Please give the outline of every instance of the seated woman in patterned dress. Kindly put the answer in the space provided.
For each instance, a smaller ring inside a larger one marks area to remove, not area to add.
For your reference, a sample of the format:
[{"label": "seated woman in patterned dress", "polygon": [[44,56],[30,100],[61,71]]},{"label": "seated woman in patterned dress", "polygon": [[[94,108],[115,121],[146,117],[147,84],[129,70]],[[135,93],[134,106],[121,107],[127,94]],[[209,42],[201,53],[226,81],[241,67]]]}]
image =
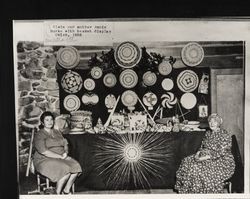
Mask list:
[{"label": "seated woman in patterned dress", "polygon": [[82,171],[81,167],[77,161],[72,158],[68,156],[68,151],[67,140],[63,138],[61,134],[58,130],[54,129],[54,125],[55,119],[52,113],[47,111],[42,114],[40,118],[41,122],[41,128],[36,134],[34,138],[34,146],[36,150],[33,159],[34,164],[36,171],[45,176],[49,178],[52,182],[56,182],[56,194],[60,194],[62,193],[66,194],[70,193],[70,190],[73,184],[77,177]]},{"label": "seated woman in patterned dress", "polygon": [[235,169],[235,165],[234,158],[231,152],[231,135],[225,130],[220,128],[223,121],[221,117],[218,114],[214,113],[208,117],[209,126],[211,130],[207,131],[203,140],[200,148],[197,153],[187,157],[183,159],[179,168],[176,174],[176,182],[175,189],[180,193],[223,193],[223,185],[224,181],[230,178],[233,174]]}]

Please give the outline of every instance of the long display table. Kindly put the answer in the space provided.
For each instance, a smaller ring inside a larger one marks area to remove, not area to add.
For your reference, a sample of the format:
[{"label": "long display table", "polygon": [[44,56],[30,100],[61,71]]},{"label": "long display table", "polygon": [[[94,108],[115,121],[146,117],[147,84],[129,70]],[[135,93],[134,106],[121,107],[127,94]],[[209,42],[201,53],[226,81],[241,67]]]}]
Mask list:
[{"label": "long display table", "polygon": [[147,189],[160,189],[173,188],[175,183],[175,174],[183,158],[196,152],[200,146],[205,133],[203,130],[199,132],[185,132],[171,133],[167,132],[159,133],[148,132],[132,134],[70,134],[64,135],[69,143],[69,155],[79,161],[84,173],[76,180],[76,191],[93,190],[102,190]]}]

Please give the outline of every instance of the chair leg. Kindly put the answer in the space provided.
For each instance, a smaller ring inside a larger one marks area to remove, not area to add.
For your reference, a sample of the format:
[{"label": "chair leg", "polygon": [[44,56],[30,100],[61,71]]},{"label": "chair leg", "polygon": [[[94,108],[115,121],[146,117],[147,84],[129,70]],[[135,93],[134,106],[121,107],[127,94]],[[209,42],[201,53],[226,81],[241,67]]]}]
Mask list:
[{"label": "chair leg", "polygon": [[230,193],[232,193],[232,182],[229,182],[228,191]]},{"label": "chair leg", "polygon": [[72,192],[74,195],[75,191],[75,183],[73,183],[72,188]]},{"label": "chair leg", "polygon": [[49,180],[46,176],[46,187],[48,190],[49,186]]},{"label": "chair leg", "polygon": [[37,174],[37,188],[39,193],[41,191],[41,187],[40,176],[41,175]]}]

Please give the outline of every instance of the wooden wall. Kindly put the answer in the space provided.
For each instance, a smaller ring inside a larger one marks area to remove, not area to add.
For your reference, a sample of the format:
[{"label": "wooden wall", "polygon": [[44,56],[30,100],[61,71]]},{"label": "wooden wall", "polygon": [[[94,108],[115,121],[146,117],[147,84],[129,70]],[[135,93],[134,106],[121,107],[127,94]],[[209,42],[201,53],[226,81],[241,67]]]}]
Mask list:
[{"label": "wooden wall", "polygon": [[229,131],[231,134],[235,134],[238,142],[242,159],[244,160],[244,75],[242,69],[215,69],[211,71],[212,81],[213,82],[212,87],[212,112],[216,112],[222,116],[224,121],[223,125],[225,129]]},{"label": "wooden wall", "polygon": [[[223,68],[243,68],[243,41],[227,42],[202,42],[196,41],[203,46],[205,56],[201,63],[198,67]],[[167,57],[172,56],[177,59],[177,60],[174,66],[175,68],[179,68],[186,67],[181,60],[181,50],[187,42],[145,42],[141,43],[134,41],[140,47],[146,47],[148,53],[153,52],[158,53]],[[117,48],[118,43],[113,46],[76,46],[80,53],[81,58],[80,63],[75,69],[88,69],[88,60],[96,53],[98,57],[103,52],[108,52],[112,48]]]}]

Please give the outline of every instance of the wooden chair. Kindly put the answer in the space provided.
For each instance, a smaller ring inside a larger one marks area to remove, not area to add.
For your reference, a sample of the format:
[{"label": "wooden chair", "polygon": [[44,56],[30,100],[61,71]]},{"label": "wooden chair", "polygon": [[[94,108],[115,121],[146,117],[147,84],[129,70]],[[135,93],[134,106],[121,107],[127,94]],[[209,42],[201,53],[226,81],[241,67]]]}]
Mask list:
[{"label": "wooden chair", "polygon": [[232,182],[230,180],[226,180],[224,183],[224,188],[226,188],[228,192],[228,193],[232,193]]},{"label": "wooden chair", "polygon": [[229,179],[225,181],[225,185],[228,186],[228,192],[230,193],[234,193],[234,192],[238,193],[242,193],[244,190],[244,168],[241,157],[237,140],[235,135],[232,135],[232,146],[231,150],[234,157],[235,163],[235,171],[232,177]]},{"label": "wooden chair", "polygon": [[53,187],[51,185],[50,187],[50,182],[49,178],[46,177],[41,175],[41,174],[36,171],[34,166],[32,158],[33,152],[33,144],[34,136],[37,131],[37,129],[36,127],[32,129],[30,143],[29,151],[28,162],[26,172],[26,177],[30,176],[29,175],[29,172],[34,173],[32,174],[36,175],[37,185],[37,189],[34,191],[28,192],[28,194],[31,194],[36,192],[41,193],[39,192],[47,190]]},{"label": "wooden chair", "polygon": [[[35,133],[37,133],[37,128],[33,128],[31,134],[30,144],[29,151],[28,162],[26,170],[26,177],[30,176],[29,175],[29,172],[34,173],[32,174],[36,175],[37,185],[37,190],[29,192],[27,193],[30,194],[34,193],[36,192],[41,193],[41,191],[47,192],[45,191],[48,190],[55,188],[51,185],[53,184],[49,179],[48,177],[44,176],[35,170],[35,169],[32,158],[33,152],[33,142]],[[74,194],[75,192],[75,183],[74,185],[73,183],[71,192]]]}]

